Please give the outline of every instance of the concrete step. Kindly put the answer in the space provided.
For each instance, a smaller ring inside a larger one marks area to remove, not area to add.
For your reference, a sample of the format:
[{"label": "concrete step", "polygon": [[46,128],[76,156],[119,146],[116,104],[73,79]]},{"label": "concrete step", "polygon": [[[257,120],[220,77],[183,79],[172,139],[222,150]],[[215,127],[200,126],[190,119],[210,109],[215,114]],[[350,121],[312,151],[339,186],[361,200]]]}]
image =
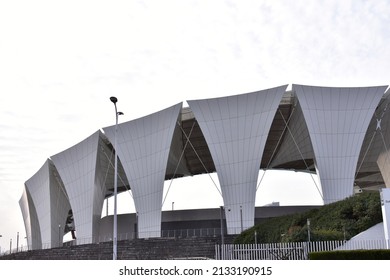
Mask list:
[{"label": "concrete step", "polygon": [[[215,244],[219,244],[221,241],[219,237],[190,237],[188,238],[156,238],[144,239],[126,240],[118,241],[117,246],[117,258],[124,260],[149,260],[180,259],[209,258],[211,259],[215,257]],[[44,250],[36,250],[16,253],[9,255],[1,256],[0,259],[29,260],[112,260],[113,245],[111,241],[98,244],[89,244],[74,246],[48,249]],[[234,236],[227,236],[224,243],[232,243]]]}]

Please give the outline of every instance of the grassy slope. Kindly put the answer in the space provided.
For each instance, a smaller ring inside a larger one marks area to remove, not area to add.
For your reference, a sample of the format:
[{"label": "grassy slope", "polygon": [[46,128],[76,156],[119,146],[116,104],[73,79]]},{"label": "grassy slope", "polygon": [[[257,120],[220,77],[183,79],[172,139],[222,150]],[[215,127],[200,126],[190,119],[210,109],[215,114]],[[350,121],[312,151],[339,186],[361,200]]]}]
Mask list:
[{"label": "grassy slope", "polygon": [[382,222],[382,216],[379,192],[364,192],[341,201],[326,205],[320,208],[303,213],[271,218],[245,231],[235,239],[235,243],[254,243],[255,235],[256,230],[258,243],[289,242],[308,241],[307,219],[310,219],[311,241],[348,239],[378,223]]}]

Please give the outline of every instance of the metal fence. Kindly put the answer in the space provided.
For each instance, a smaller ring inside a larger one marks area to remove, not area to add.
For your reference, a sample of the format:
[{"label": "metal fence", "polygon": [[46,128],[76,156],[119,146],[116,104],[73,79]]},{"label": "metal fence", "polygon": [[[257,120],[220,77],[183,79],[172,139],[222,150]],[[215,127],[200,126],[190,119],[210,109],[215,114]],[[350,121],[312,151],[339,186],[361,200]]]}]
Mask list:
[{"label": "metal fence", "polygon": [[308,258],[309,252],[314,252],[340,250],[375,249],[390,249],[390,240],[359,240],[353,241],[349,241],[327,241],[305,242],[278,243],[256,244],[231,244],[215,245],[216,259],[219,260],[307,260]]}]

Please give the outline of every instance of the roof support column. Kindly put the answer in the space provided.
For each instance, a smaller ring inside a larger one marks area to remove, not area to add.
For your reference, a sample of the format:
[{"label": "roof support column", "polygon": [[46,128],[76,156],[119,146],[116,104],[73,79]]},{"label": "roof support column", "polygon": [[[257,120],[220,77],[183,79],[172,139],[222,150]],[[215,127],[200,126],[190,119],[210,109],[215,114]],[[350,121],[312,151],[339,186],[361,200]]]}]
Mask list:
[{"label": "roof support column", "polygon": [[193,100],[188,102],[200,126],[209,147],[217,172],[223,196],[228,234],[237,234],[254,225],[254,219],[256,188],[260,165],[269,130],[283,94],[288,86],[282,86],[266,90],[251,93],[219,98],[200,100]]},{"label": "roof support column", "polygon": [[338,201],[348,197],[352,195],[358,158],[360,153],[363,141],[370,122],[377,106],[386,89],[384,86],[380,87],[340,88],[293,85],[293,91],[295,91],[302,109],[309,132],[315,155],[315,164],[322,188],[324,203],[326,204]]}]

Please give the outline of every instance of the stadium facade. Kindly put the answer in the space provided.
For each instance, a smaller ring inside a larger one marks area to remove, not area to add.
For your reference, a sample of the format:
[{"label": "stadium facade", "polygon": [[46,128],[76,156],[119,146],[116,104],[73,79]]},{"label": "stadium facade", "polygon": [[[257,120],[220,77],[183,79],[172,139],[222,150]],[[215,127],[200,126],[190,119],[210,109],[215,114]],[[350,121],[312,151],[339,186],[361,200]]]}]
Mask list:
[{"label": "stadium facade", "polygon": [[[109,220],[101,217],[104,200],[113,195],[114,183],[114,148],[118,155],[118,192],[131,190],[136,210],[135,221],[138,238],[161,237],[163,188],[165,180],[208,173],[217,173],[224,204],[224,214],[228,234],[236,234],[254,225],[255,219],[255,200],[258,183],[259,170],[282,169],[316,173],[320,182],[319,190],[325,204],[341,200],[354,194],[354,190],[378,190],[390,185],[390,166],[388,145],[390,138],[390,117],[388,107],[390,100],[388,86],[358,87],[318,87],[292,84],[292,90],[287,90],[288,85],[232,96],[199,100],[187,100],[189,108],[180,103],[138,119],[120,123],[117,132],[117,147],[113,147],[116,126],[102,128],[81,142],[50,157],[34,175],[26,181],[20,204],[30,248],[42,248],[42,244],[49,244],[52,248],[62,242],[62,235],[75,229],[79,245],[84,240],[99,240],[99,236]],[[120,223],[128,223],[126,219],[120,219]]]}]

